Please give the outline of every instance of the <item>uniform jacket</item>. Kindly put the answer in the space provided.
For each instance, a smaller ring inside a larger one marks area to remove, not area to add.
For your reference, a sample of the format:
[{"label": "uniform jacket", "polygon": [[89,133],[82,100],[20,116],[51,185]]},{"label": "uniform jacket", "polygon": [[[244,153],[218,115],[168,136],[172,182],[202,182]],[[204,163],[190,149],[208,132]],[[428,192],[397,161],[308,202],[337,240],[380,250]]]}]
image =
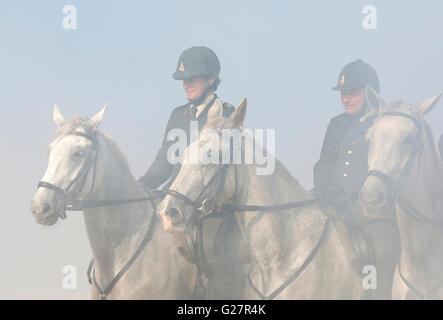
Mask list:
[{"label": "uniform jacket", "polygon": [[[200,131],[206,122],[208,112],[211,107],[218,98],[214,93],[214,96],[199,115],[197,119],[191,109],[192,103],[177,107],[171,113],[160,149],[157,154],[154,161],[144,175],[139,180],[147,189],[156,189],[165,182],[169,180],[165,187],[168,188],[175,179],[180,169],[180,163],[172,165],[168,162],[167,155],[168,148],[176,142],[174,141],[168,141],[167,136],[168,132],[173,129],[181,129],[185,131],[188,137],[187,142],[189,146],[190,140],[190,121],[194,120],[198,121],[198,127]],[[223,116],[228,117],[235,109],[233,106],[225,102],[222,102],[223,108]]]},{"label": "uniform jacket", "polygon": [[318,200],[325,202],[348,199],[355,200],[367,176],[368,170],[367,160],[369,145],[365,138],[367,130],[373,125],[374,117],[370,116],[364,119],[357,116],[351,116],[344,113],[331,119],[327,129],[322,148],[319,161],[314,165],[314,194]]}]

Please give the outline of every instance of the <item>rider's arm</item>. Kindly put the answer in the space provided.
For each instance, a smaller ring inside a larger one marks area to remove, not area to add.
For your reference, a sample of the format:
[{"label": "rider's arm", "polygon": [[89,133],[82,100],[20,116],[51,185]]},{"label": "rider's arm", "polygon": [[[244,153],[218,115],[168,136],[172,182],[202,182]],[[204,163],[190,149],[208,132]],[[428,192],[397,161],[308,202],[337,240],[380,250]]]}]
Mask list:
[{"label": "rider's arm", "polygon": [[142,183],[146,188],[151,189],[156,189],[171,177],[172,167],[167,158],[167,152],[169,148],[173,142],[167,140],[167,136],[168,132],[172,129],[173,125],[174,110],[170,117],[166,128],[161,146],[153,162],[146,172],[138,181]]},{"label": "rider's arm", "polygon": [[336,163],[337,156],[338,134],[340,118],[336,117],[330,121],[327,129],[321,151],[320,158],[313,168],[314,188],[313,192],[316,198],[322,198],[326,196],[333,187],[334,184],[333,179],[333,175]]}]

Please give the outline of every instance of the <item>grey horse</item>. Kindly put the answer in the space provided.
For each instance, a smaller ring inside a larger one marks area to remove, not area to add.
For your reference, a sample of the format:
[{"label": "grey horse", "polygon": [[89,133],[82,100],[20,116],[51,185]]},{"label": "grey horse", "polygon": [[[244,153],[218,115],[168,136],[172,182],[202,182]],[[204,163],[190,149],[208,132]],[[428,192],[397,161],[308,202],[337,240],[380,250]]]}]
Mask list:
[{"label": "grey horse", "polygon": [[[232,147],[230,139],[224,139],[221,135],[222,130],[231,129],[241,131],[246,111],[245,98],[229,118],[218,117],[209,121],[196,140],[192,142],[185,151],[182,167],[176,179],[170,188],[174,193],[166,196],[158,208],[165,229],[173,233],[182,234],[195,221],[222,208],[228,208],[234,211],[241,230],[249,249],[251,260],[248,286],[242,298],[252,299],[360,299],[364,290],[360,275],[353,268],[352,261],[355,257],[343,221],[325,215],[311,197],[278,161],[275,162],[275,170],[270,175],[256,175],[258,163],[223,164],[195,162],[195,154],[203,158],[207,155],[216,157]],[[288,207],[279,209],[273,206],[294,201],[304,205],[297,208]],[[240,146],[242,153],[249,148],[247,138]],[[262,206],[272,206],[264,211]]]},{"label": "grey horse", "polygon": [[443,133],[440,137],[439,144],[438,143],[439,148],[440,156],[443,161]]},{"label": "grey horse", "polygon": [[371,107],[378,117],[366,135],[370,143],[368,159],[369,174],[360,192],[360,200],[367,216],[376,217],[384,215],[381,210],[390,200],[396,204],[396,215],[401,243],[401,253],[395,271],[392,289],[392,299],[443,299],[443,246],[443,165],[438,156],[430,127],[424,119],[424,115],[430,112],[440,99],[441,94],[415,105],[406,104],[401,101],[386,103],[372,88],[368,87],[367,94],[372,102]]},{"label": "grey horse", "polygon": [[[83,214],[94,262],[94,284],[92,290],[92,298],[125,299],[189,299],[195,297],[198,279],[196,266],[183,257],[178,248],[186,249],[181,238],[164,231],[154,209],[155,205],[150,201],[139,201],[85,209]],[[77,117],[65,121],[58,107],[54,106],[53,118],[58,127],[56,135],[48,148],[49,160],[48,166],[37,191],[32,200],[31,207],[32,214],[37,222],[44,225],[54,225],[59,218],[65,216],[65,207],[74,196],[87,200],[99,200],[137,199],[146,198],[146,193],[131,174],[125,157],[110,137],[96,130],[102,121],[106,106],[90,119]]]}]

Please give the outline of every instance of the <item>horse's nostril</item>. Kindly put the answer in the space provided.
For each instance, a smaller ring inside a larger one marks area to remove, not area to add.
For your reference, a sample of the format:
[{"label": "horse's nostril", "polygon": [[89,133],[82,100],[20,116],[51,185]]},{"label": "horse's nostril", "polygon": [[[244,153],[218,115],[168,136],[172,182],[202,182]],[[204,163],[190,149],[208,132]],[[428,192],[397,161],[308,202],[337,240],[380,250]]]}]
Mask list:
[{"label": "horse's nostril", "polygon": [[383,204],[385,199],[385,197],[384,193],[380,192],[378,195],[377,202],[377,204]]},{"label": "horse's nostril", "polygon": [[31,210],[34,216],[35,215],[42,215],[46,214],[52,210],[52,209],[51,205],[47,204],[45,204],[41,206],[32,206]]},{"label": "horse's nostril", "polygon": [[45,214],[51,211],[52,208],[51,207],[49,204],[44,204],[42,207],[41,214]]},{"label": "horse's nostril", "polygon": [[179,219],[181,216],[180,210],[178,208],[172,207],[168,207],[165,212],[167,216],[173,220]]}]

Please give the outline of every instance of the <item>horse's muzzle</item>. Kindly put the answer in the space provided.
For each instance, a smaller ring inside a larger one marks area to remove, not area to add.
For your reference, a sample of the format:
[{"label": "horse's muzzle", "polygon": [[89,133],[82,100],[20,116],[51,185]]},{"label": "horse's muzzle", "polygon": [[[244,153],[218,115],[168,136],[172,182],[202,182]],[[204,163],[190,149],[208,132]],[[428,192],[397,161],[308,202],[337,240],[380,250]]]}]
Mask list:
[{"label": "horse's muzzle", "polygon": [[174,233],[180,233],[184,232],[184,228],[186,221],[184,218],[182,210],[180,208],[172,206],[167,206],[164,210],[160,212],[160,214],[162,221],[164,229],[169,232]]}]

